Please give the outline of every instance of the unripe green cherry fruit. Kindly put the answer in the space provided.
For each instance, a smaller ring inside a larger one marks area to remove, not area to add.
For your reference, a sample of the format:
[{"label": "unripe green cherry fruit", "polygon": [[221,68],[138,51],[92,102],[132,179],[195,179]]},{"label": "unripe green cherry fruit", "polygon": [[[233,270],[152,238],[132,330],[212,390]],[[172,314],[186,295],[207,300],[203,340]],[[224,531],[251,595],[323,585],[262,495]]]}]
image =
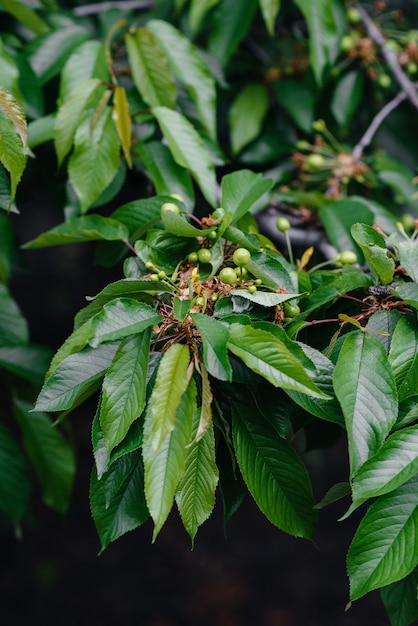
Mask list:
[{"label": "unripe green cherry fruit", "polygon": [[306,157],[305,162],[306,167],[313,170],[319,170],[323,168],[325,163],[325,159],[324,158],[321,154],[316,153],[312,153]]},{"label": "unripe green cherry fruit", "polygon": [[256,285],[261,285],[262,283],[262,279],[258,278],[254,281]]},{"label": "unripe green cherry fruit", "polygon": [[295,148],[300,151],[308,151],[311,147],[310,143],[308,141],[301,139],[302,140],[298,140],[295,145]]},{"label": "unripe green cherry fruit", "polygon": [[350,23],[355,24],[359,23],[361,20],[361,15],[359,11],[354,7],[349,7],[347,10],[347,18]]},{"label": "unripe green cherry fruit", "polygon": [[249,285],[247,289],[247,291],[251,294],[252,294],[256,293],[257,289],[258,288],[254,285]]},{"label": "unripe green cherry fruit", "polygon": [[163,270],[162,270],[158,272],[158,275],[157,273],[159,279],[161,280],[165,278],[166,278],[166,272]]},{"label": "unripe green cherry fruit", "polygon": [[200,248],[198,252],[198,259],[200,263],[209,263],[212,255],[210,250],[206,248]]},{"label": "unripe green cherry fruit", "polygon": [[176,193],[171,193],[170,196],[182,202],[184,202],[184,199],[180,194]]},{"label": "unripe green cherry fruit", "polygon": [[178,208],[177,204],[168,202],[165,202],[161,207],[161,211],[163,214],[166,213],[172,213],[179,214],[180,212],[179,208]]},{"label": "unripe green cherry fruit", "polygon": [[234,268],[233,268],[238,278],[244,278],[248,273],[247,269],[243,266],[238,266]]},{"label": "unripe green cherry fruit", "polygon": [[354,49],[355,45],[355,41],[354,38],[349,35],[346,35],[341,38],[340,45],[340,50],[344,52],[348,52],[353,49]]},{"label": "unripe green cherry fruit", "polygon": [[377,81],[380,87],[384,88],[382,89],[387,89],[391,84],[391,79],[389,75],[387,74],[380,74],[378,77]]},{"label": "unripe green cherry fruit", "polygon": [[213,240],[216,239],[217,235],[217,231],[215,230],[211,230],[213,231],[210,231],[207,235],[208,238]]},{"label": "unripe green cherry fruit", "polygon": [[250,253],[247,249],[243,248],[239,247],[241,248],[236,249],[233,254],[233,262],[238,266],[242,266],[247,265],[251,258],[251,254]]},{"label": "unripe green cherry fruit", "polygon": [[283,303],[283,311],[286,317],[291,318],[292,318],[300,314],[301,311],[299,306],[296,304],[294,305],[287,301]]},{"label": "unripe green cherry fruit", "polygon": [[160,280],[158,274],[154,273],[150,275],[150,277],[151,281],[156,282],[158,282]]},{"label": "unripe green cherry fruit", "polygon": [[190,263],[196,263],[198,260],[198,253],[196,252],[193,252],[189,253],[187,258]]},{"label": "unripe green cherry fruit", "polygon": [[276,222],[276,226],[279,231],[280,232],[284,232],[290,229],[291,225],[288,219],[284,217],[279,217]]},{"label": "unripe green cherry fruit", "polygon": [[338,261],[344,265],[351,265],[357,263],[358,259],[356,253],[350,250],[346,250],[346,251],[341,252],[339,256]]},{"label": "unripe green cherry fruit", "polygon": [[410,213],[406,213],[401,216],[401,223],[403,227],[406,231],[412,231],[415,229],[416,225],[416,221],[413,215],[409,214]]},{"label": "unripe green cherry fruit", "polygon": [[224,268],[220,271],[219,276],[220,280],[225,284],[231,285],[236,283],[237,281],[237,276],[235,272],[232,268]]}]

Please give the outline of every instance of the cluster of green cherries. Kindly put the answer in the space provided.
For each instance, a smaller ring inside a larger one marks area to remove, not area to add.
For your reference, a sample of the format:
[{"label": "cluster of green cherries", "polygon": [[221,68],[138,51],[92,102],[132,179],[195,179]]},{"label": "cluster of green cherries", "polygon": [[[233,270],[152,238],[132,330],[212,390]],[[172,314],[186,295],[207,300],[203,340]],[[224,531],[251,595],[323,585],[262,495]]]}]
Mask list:
[{"label": "cluster of green cherries", "polygon": [[[218,275],[218,279],[222,284],[230,286],[238,284],[245,280],[248,274],[247,266],[251,259],[251,254],[249,250],[243,247],[239,247],[232,253],[232,261],[235,267],[227,266],[222,268]],[[323,265],[332,264],[337,267],[341,267],[347,264],[353,264],[357,262],[357,257],[354,252],[348,250],[339,253],[331,259],[320,264],[312,269],[317,269]],[[189,253],[187,257],[187,261],[192,264],[198,263],[203,264],[207,264],[211,262],[212,254],[210,248],[202,247],[200,249]],[[300,314],[300,307],[290,301],[286,301],[281,305],[286,321]],[[276,224],[277,229],[288,237],[288,231],[291,226],[289,220],[285,217],[278,217]],[[173,212],[179,214],[180,210],[176,203],[167,202],[162,205],[161,210],[162,213]],[[248,292],[252,294],[256,293],[258,286],[262,285],[262,279],[256,278],[247,285]],[[163,270],[150,275],[150,279],[154,281],[162,280],[166,278],[166,274]],[[208,239],[216,239],[217,235],[217,231],[215,229],[206,235]],[[146,263],[146,266],[150,269],[154,267],[152,263]],[[176,194],[170,194],[180,200],[183,199]],[[213,294],[211,299],[217,299],[217,295]],[[202,305],[205,299],[201,297],[196,300],[202,300]],[[290,247],[290,239],[288,243]],[[196,304],[201,304],[196,301]]]}]

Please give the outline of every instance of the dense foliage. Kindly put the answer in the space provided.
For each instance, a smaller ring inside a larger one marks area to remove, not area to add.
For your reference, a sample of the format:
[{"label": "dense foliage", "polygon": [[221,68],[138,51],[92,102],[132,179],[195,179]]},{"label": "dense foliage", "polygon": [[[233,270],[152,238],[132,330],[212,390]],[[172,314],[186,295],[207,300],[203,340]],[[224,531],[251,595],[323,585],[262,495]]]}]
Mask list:
[{"label": "dense foliage", "polygon": [[[236,0],[173,0],[60,6],[53,0],[0,2],[0,292],[0,358],[3,410],[0,425],[0,510],[19,528],[28,516],[33,465],[46,503],[64,512],[69,504],[75,457],[70,441],[70,412],[94,394],[99,401],[92,426],[93,469],[90,488],[91,510],[103,548],[152,516],[155,540],[175,503],[193,544],[198,527],[211,515],[218,489],[228,521],[248,490],[265,516],[282,531],[313,541],[318,510],[342,498],[352,499],[345,517],[363,504],[364,514],[347,555],[351,602],[380,587],[392,626],[406,626],[418,617],[417,583],[418,545],[418,203],[414,178],[418,149],[409,128],[417,120],[418,32],[410,27],[418,17],[417,6],[350,5],[338,0],[295,0],[280,7],[278,0],[247,0],[245,12]],[[27,249],[95,241],[97,264],[120,267],[120,279],[105,286],[75,317],[74,329],[55,355],[30,341],[28,326],[8,288],[17,249],[11,219],[18,210],[21,177],[40,147],[53,142],[60,185],[57,226],[23,245]],[[302,450],[331,446],[345,432],[350,474],[316,502]]]}]

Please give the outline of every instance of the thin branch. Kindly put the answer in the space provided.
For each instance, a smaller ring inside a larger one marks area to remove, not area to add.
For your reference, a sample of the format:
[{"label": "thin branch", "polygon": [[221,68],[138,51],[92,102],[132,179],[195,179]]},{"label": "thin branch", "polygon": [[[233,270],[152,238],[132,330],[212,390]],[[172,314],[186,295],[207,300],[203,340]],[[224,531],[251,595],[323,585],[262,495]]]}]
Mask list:
[{"label": "thin branch", "polygon": [[414,85],[407,76],[400,65],[398,59],[396,52],[387,46],[384,37],[373,21],[360,3],[356,2],[354,5],[360,13],[364,25],[370,38],[378,47],[387,64],[390,71],[412,104],[418,109],[418,93]]},{"label": "thin branch", "polygon": [[109,1],[96,4],[90,4],[74,8],[73,13],[78,16],[84,16],[101,13],[111,9],[117,8],[126,10],[133,9],[146,9],[152,7],[153,3],[153,0],[120,0],[118,1]]},{"label": "thin branch", "polygon": [[360,159],[364,150],[371,142],[375,133],[386,117],[408,97],[405,91],[400,91],[397,96],[387,103],[376,115],[360,140],[353,149],[352,154],[355,159]]}]

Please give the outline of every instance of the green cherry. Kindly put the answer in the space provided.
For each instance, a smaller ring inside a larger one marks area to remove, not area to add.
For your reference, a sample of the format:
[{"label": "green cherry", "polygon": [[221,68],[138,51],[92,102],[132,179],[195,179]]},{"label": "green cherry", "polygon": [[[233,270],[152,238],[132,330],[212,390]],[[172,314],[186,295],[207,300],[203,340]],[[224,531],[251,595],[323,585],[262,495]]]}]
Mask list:
[{"label": "green cherry", "polygon": [[238,248],[233,254],[233,262],[238,266],[243,266],[248,264],[251,258],[251,255],[249,251],[245,248]]},{"label": "green cherry", "polygon": [[338,261],[344,265],[351,265],[357,263],[358,259],[356,254],[352,251],[348,250],[341,252],[339,256]]},{"label": "green cherry", "polygon": [[276,226],[279,232],[284,232],[290,229],[291,225],[288,219],[284,217],[279,217],[276,222]]},{"label": "green cherry", "polygon": [[283,305],[283,311],[286,317],[291,318],[292,318],[300,314],[301,311],[299,306],[297,304],[293,305],[290,302],[286,301]]},{"label": "green cherry", "polygon": [[236,283],[237,281],[237,276],[233,268],[224,268],[220,271],[219,276],[220,280],[225,284],[231,285]]},{"label": "green cherry", "polygon": [[198,259],[200,263],[209,263],[211,259],[212,255],[210,250],[206,248],[200,248],[198,252]]},{"label": "green cherry", "polygon": [[169,202],[165,202],[161,207],[161,211],[163,214],[172,213],[179,214],[180,212],[179,208],[178,208],[177,204]]},{"label": "green cherry", "polygon": [[198,253],[196,252],[193,252],[189,253],[187,258],[190,263],[196,263],[198,260]]},{"label": "green cherry", "polygon": [[305,160],[305,164],[308,169],[315,170],[319,170],[323,168],[325,163],[324,157],[320,154],[316,153],[312,153],[307,156]]}]

